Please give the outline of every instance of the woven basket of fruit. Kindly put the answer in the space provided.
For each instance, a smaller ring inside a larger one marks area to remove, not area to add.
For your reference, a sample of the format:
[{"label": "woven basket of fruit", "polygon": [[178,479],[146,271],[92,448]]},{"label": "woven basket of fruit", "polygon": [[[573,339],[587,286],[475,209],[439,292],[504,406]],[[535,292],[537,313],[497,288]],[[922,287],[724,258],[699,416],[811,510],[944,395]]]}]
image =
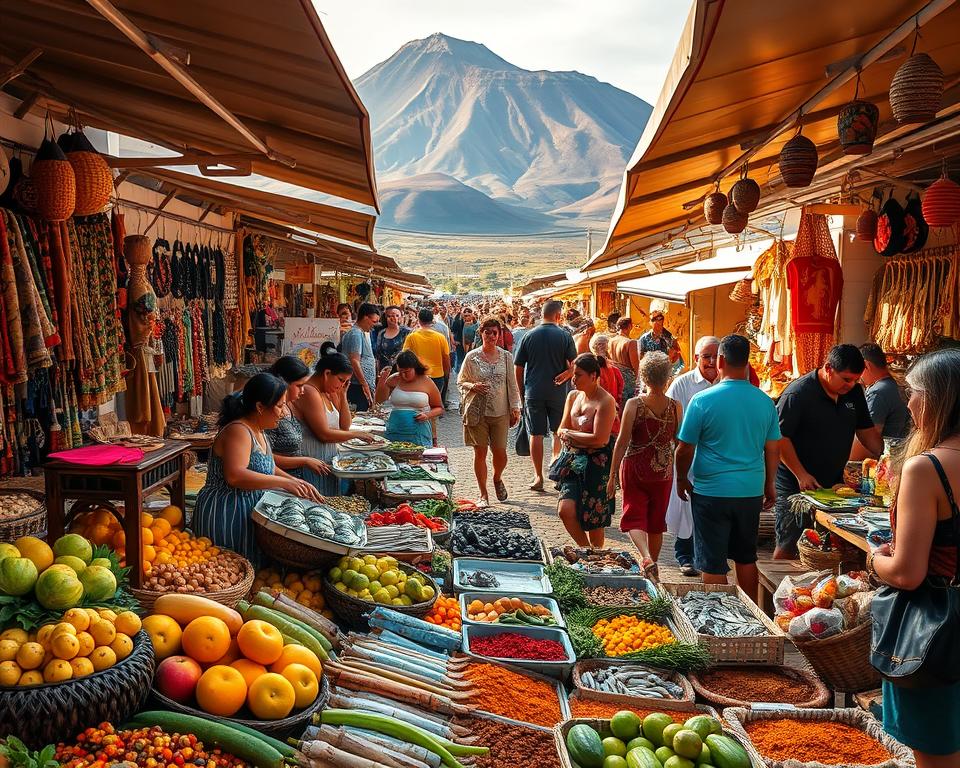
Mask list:
[{"label": "woven basket of fruit", "polygon": [[[70,661],[55,658],[41,670],[33,669],[23,673],[29,676],[26,681],[11,687],[0,687],[0,734],[17,736],[30,746],[37,747],[60,741],[68,734],[75,734],[90,726],[107,721],[124,722],[141,708],[148,695],[155,668],[154,651],[147,633],[139,630],[132,638],[132,651],[119,661],[104,652],[95,662],[97,666],[114,663],[98,669],[79,664],[77,655]],[[24,652],[22,659],[28,665],[33,663]],[[77,668],[83,672],[83,676],[75,676]],[[34,641],[22,645],[38,645]]]},{"label": "woven basket of fruit", "polygon": [[46,511],[44,495],[38,492],[26,489],[8,490],[0,490],[0,541],[11,542],[23,536],[31,535],[43,537],[46,530]]},{"label": "woven basket of fruit", "polygon": [[255,570],[249,561],[237,554],[228,550],[222,550],[206,561],[184,566],[174,563],[165,563],[152,566],[144,581],[144,588],[130,589],[145,611],[149,611],[161,595],[171,593],[191,593],[200,594],[221,604],[233,607],[249,593],[255,577]]},{"label": "woven basket of fruit", "polygon": [[[440,589],[434,580],[420,571],[391,557],[376,558],[370,554],[365,557],[344,557],[328,572],[323,581],[323,591],[327,606],[340,619],[353,628],[368,631],[367,615],[378,605],[384,605],[400,612],[420,618],[428,614],[436,602]],[[369,590],[372,584],[375,591]]]}]

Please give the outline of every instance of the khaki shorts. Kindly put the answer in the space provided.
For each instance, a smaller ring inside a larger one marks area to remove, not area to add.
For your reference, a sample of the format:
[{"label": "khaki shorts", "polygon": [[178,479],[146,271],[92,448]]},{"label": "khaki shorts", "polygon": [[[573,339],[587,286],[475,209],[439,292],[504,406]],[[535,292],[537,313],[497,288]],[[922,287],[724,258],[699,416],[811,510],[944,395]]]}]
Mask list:
[{"label": "khaki shorts", "polygon": [[499,417],[483,417],[478,425],[472,426],[464,425],[464,443],[469,446],[491,446],[505,449],[510,426],[510,417],[509,413]]}]

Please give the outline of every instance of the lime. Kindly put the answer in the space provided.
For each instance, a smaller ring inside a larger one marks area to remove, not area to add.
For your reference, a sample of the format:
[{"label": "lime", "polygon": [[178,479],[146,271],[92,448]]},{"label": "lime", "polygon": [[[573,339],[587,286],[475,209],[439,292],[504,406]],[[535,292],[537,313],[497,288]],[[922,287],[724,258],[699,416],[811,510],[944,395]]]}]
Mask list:
[{"label": "lime", "polygon": [[623,710],[614,714],[610,722],[611,733],[618,738],[626,742],[636,739],[640,735],[641,720],[637,714],[628,710]]},{"label": "lime", "polygon": [[612,756],[610,755],[625,757],[627,753],[627,748],[623,741],[618,738],[611,736],[612,737],[607,737],[602,740],[603,751],[606,756]]},{"label": "lime", "polygon": [[642,724],[642,734],[657,746],[664,746],[664,738],[663,733],[665,728],[674,723],[671,717],[662,713],[651,713],[644,718]]},{"label": "lime", "polygon": [[602,768],[628,768],[628,764],[624,757],[617,755],[607,755],[602,764]]},{"label": "lime", "polygon": [[689,729],[683,728],[673,737],[673,748],[677,755],[693,760],[698,759],[701,755],[703,743],[699,735],[694,731]]}]

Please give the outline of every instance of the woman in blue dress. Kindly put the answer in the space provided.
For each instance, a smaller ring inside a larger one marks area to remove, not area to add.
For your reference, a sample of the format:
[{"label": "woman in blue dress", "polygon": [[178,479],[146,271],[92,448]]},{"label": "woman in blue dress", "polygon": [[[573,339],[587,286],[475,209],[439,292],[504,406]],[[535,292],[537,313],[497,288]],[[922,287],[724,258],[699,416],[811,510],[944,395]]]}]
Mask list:
[{"label": "woman in blue dress", "polygon": [[377,402],[389,401],[393,407],[386,425],[385,436],[388,440],[410,442],[426,447],[433,445],[433,421],[444,412],[440,392],[435,383],[426,375],[427,369],[412,350],[401,351],[396,359],[397,373],[392,374],[388,368],[381,369],[375,397]]},{"label": "woman in blue dress", "polygon": [[260,557],[254,534],[251,512],[267,490],[283,491],[314,501],[322,501],[322,497],[312,485],[287,473],[276,465],[265,431],[276,427],[285,408],[287,384],[270,373],[260,373],[249,380],[241,392],[233,393],[224,399],[219,421],[220,431],[211,449],[205,485],[198,493],[193,521],[194,532],[199,536],[206,536],[217,545],[237,552],[257,565]]}]

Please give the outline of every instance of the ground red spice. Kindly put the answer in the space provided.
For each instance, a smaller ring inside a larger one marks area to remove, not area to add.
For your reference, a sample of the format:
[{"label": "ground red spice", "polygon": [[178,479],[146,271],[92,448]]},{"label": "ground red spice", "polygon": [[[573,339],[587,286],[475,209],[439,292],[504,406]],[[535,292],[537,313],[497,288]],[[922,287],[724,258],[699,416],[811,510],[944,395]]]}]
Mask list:
[{"label": "ground red spice", "polygon": [[548,661],[562,661],[568,659],[564,648],[559,642],[545,639],[537,639],[516,633],[509,632],[483,637],[477,637],[469,639],[470,651],[484,656],[493,657]]},{"label": "ground red spice", "polygon": [[717,668],[698,674],[699,682],[706,689],[728,699],[751,702],[771,702],[797,704],[808,702],[815,696],[816,690],[814,686],[805,681],[777,671],[766,669]]},{"label": "ground red spice", "polygon": [[795,760],[803,763],[816,761],[828,765],[875,765],[889,760],[892,756],[878,741],[857,727],[838,722],[799,720],[788,718],[758,720],[744,723],[744,727],[757,751],[764,757],[776,761]]},{"label": "ground red spice", "polygon": [[476,757],[474,765],[480,768],[515,768],[535,765],[539,768],[561,768],[552,731],[511,725],[481,718],[466,718],[455,720],[456,724],[465,726],[471,730],[477,745],[489,747],[490,751],[488,755]]},{"label": "ground red spice", "polygon": [[570,696],[569,701],[572,718],[593,718],[608,719],[618,712],[628,710],[635,712],[641,719],[654,712],[659,711],[665,712],[677,723],[681,724],[691,717],[693,713],[667,710],[641,709],[611,702],[581,698],[577,696]]},{"label": "ground red spice", "polygon": [[475,685],[470,702],[478,709],[519,721],[550,727],[564,720],[556,690],[550,683],[532,678],[498,666],[481,663],[471,663],[464,672],[464,677]]}]

